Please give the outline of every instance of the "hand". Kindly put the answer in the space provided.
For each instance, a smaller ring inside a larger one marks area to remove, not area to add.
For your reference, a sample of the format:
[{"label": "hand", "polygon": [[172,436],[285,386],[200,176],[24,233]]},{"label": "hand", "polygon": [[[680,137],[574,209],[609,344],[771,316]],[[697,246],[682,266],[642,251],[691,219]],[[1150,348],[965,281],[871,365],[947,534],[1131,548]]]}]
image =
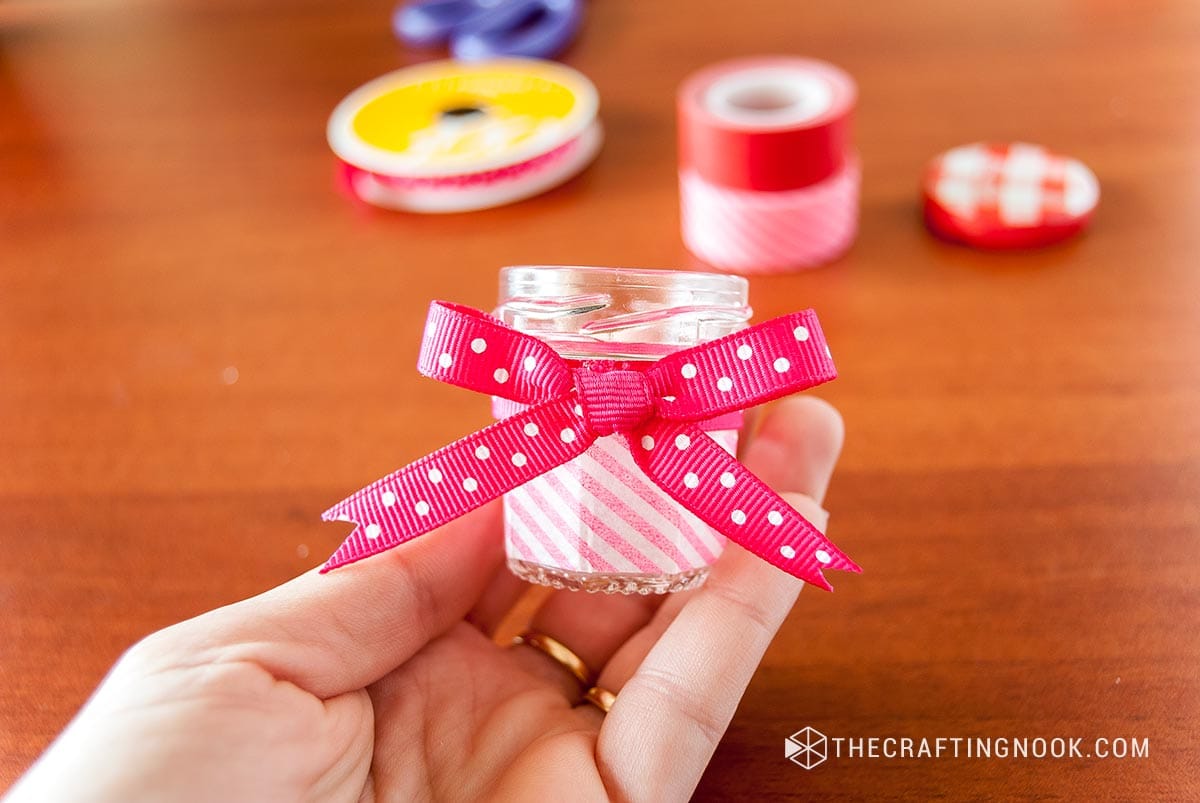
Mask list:
[{"label": "hand", "polygon": [[[324,576],[311,572],[257,597],[216,610],[151,635],[125,654],[69,727],[11,793],[10,801],[254,800],[565,799],[682,800],[693,791],[763,654],[803,584],[730,543],[702,588],[666,597],[551,593],[531,625],[571,647],[600,677],[598,685],[620,694],[609,715],[583,702],[579,683],[553,660],[529,646],[500,647],[491,639],[496,627],[526,587],[505,569],[498,507],[492,505],[386,554]],[[777,404],[743,451],[743,462],[820,527],[826,518],[819,505],[842,443],[841,420],[831,406],[802,397]]]}]

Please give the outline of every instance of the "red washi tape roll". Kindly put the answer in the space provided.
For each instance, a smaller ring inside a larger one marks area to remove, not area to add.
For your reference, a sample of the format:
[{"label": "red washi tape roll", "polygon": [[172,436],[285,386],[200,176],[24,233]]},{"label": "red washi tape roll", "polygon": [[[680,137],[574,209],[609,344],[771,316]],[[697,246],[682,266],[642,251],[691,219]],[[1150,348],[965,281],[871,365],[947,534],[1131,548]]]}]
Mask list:
[{"label": "red washi tape roll", "polygon": [[945,239],[984,249],[1027,248],[1047,245],[1078,234],[1088,224],[1099,200],[1099,183],[1092,171],[1078,160],[1053,153],[1042,146],[1024,143],[997,144],[977,143],[954,148],[936,157],[927,168],[922,186],[925,220],[932,232]]},{"label": "red washi tape roll", "polygon": [[741,273],[777,272],[812,267],[837,259],[850,245],[857,231],[860,168],[852,146],[852,118],[857,96],[855,82],[842,70],[824,62],[792,57],[760,57],[721,63],[698,72],[685,81],[678,94],[681,206],[684,241],[693,253],[719,269]]}]

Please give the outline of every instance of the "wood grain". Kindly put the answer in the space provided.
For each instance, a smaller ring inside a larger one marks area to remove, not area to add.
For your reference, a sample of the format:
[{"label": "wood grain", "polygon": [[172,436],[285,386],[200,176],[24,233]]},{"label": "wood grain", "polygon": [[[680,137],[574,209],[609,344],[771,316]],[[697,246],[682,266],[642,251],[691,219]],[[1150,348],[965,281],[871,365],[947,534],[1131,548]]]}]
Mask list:
[{"label": "wood grain", "polygon": [[[415,58],[390,37],[387,2],[7,3],[0,8],[0,785],[10,784],[60,730],[126,645],[153,629],[276,584],[321,560],[342,534],[316,520],[324,504],[485,421],[487,407],[470,394],[418,379],[412,368],[423,309],[432,296],[488,306],[499,265],[524,262],[700,267],[679,243],[672,92],[690,70],[731,55],[795,52],[838,62],[861,83],[857,138],[866,168],[861,239],[836,267],[753,283],[760,318],[809,305],[819,308],[843,377],[825,393],[844,411],[850,435],[829,501],[835,539],[867,569],[862,577],[838,577],[836,595],[806,592],[766,659],[698,792],[701,798],[1200,798],[1200,226],[1200,7],[1193,2],[794,2],[590,3],[583,37],[566,58],[597,82],[609,138],[597,164],[573,183],[526,203],[469,216],[417,217],[361,209],[337,193],[322,128],[329,110],[353,86]],[[919,223],[914,186],[924,161],[944,147],[981,138],[1035,140],[1082,158],[1100,175],[1104,196],[1092,231],[1078,241],[1031,254],[981,254],[933,241]],[[807,724],[836,736],[1057,736],[1150,738],[1145,760],[835,760],[808,772],[782,759],[781,739]]]}]

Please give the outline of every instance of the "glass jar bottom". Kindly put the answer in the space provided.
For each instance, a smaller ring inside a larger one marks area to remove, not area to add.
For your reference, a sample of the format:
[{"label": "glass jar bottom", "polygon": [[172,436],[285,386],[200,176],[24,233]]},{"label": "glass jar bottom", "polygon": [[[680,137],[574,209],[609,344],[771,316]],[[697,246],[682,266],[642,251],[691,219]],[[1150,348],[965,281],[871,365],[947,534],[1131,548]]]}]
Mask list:
[{"label": "glass jar bottom", "polygon": [[698,587],[704,583],[709,573],[709,567],[705,566],[674,574],[600,573],[576,572],[548,566],[510,557],[507,566],[517,576],[529,582],[561,589],[579,591],[630,594],[666,594]]}]

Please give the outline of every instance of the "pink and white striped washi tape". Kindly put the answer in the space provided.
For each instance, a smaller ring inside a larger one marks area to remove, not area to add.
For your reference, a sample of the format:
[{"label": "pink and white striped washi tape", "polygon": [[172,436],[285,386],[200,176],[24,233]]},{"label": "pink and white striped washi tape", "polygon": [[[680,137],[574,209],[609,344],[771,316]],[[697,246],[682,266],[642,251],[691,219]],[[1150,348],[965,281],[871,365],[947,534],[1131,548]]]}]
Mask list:
[{"label": "pink and white striped washi tape", "polygon": [[[646,477],[633,461],[628,445],[615,435],[598,438],[581,456],[507,493],[504,498],[507,557],[568,572],[661,575],[682,574],[710,566],[723,551],[726,538],[680,505]],[[735,429],[707,433],[731,454],[735,453],[738,437]]]},{"label": "pink and white striped washi tape", "polygon": [[[674,500],[644,474],[632,458],[628,444],[615,435],[598,438],[581,456],[504,494],[506,551],[509,559],[577,574],[682,575],[709,567],[722,553],[727,539]],[[730,454],[735,456],[743,419],[741,412],[717,417],[699,426]],[[493,396],[492,413],[499,421],[523,411],[526,407]]]},{"label": "pink and white striped washi tape", "polygon": [[682,236],[691,252],[718,269],[743,274],[783,272],[819,266],[840,257],[851,245],[857,233],[860,165],[851,145],[851,120],[856,98],[856,85],[844,71],[823,62],[789,57],[771,57],[731,61],[705,69],[685,81],[678,96]]}]

